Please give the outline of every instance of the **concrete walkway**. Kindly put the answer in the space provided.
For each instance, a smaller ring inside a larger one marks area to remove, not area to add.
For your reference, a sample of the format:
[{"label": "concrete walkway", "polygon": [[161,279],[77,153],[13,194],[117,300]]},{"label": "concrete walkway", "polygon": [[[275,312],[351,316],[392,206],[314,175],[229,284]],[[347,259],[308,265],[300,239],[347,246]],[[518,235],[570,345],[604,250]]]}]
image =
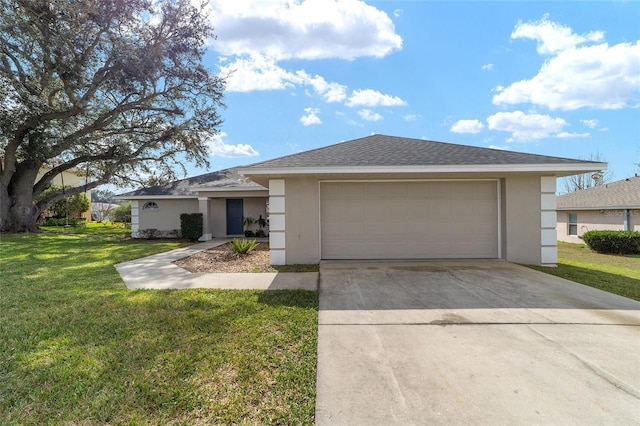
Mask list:
[{"label": "concrete walkway", "polygon": [[513,264],[489,261],[485,262],[323,263],[320,269],[316,425],[527,425],[531,424],[582,425],[588,424],[637,425],[640,420],[640,302],[618,296]]},{"label": "concrete walkway", "polygon": [[230,240],[224,239],[205,242],[114,265],[128,289],[159,289],[163,290],[204,288],[215,289],[246,289],[269,290],[293,290],[297,289],[313,291],[317,290],[319,273],[316,272],[290,273],[275,272],[271,273],[191,273],[171,262],[187,257],[199,252],[227,243]]}]

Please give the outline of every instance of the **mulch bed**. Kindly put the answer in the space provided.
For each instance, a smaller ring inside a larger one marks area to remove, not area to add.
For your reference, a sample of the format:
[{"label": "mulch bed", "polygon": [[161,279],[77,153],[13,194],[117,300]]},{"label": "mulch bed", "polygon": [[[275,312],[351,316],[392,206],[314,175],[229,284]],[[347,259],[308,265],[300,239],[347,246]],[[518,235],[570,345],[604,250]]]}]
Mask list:
[{"label": "mulch bed", "polygon": [[220,272],[224,273],[269,272],[276,272],[270,265],[269,247],[268,243],[262,242],[252,251],[246,255],[239,254],[233,251],[229,243],[213,248],[173,262],[176,265],[193,273],[207,273]]}]

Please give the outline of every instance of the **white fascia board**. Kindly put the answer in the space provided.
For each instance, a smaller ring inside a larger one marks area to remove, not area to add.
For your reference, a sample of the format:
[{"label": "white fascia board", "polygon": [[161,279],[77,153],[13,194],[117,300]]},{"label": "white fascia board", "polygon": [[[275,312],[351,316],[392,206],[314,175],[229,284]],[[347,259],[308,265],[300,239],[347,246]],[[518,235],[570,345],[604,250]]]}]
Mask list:
[{"label": "white fascia board", "polygon": [[561,211],[588,211],[611,210],[633,210],[640,209],[640,204],[635,206],[610,206],[588,207],[557,207],[556,210]]},{"label": "white fascia board", "polygon": [[120,196],[120,195],[115,196],[114,198],[125,200],[130,200],[161,199],[196,199],[199,197],[195,194],[193,195],[182,195],[178,196],[172,195],[137,195],[139,196],[133,195],[128,196],[124,195]]},{"label": "white fascia board", "polygon": [[267,188],[261,186],[259,187],[247,188],[233,187],[235,188],[215,187],[198,187],[192,188],[196,191],[201,192],[256,192],[263,191],[268,192]]},{"label": "white fascia board", "polygon": [[387,173],[494,173],[545,173],[567,175],[603,170],[607,168],[607,163],[572,163],[568,164],[516,164],[464,165],[408,166],[365,166],[305,167],[256,168],[244,168],[238,169],[238,173],[249,176],[254,175],[289,175],[312,174],[364,174]]}]

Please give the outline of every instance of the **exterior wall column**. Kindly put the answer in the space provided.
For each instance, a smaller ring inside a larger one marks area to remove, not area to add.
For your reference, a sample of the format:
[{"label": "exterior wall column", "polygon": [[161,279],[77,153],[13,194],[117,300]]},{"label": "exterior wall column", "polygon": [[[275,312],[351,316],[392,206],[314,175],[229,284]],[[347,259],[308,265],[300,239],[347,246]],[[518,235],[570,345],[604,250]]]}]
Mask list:
[{"label": "exterior wall column", "polygon": [[285,179],[269,179],[269,231],[270,253],[270,261],[272,265],[286,265],[286,249],[285,226]]},{"label": "exterior wall column", "polygon": [[131,234],[132,238],[140,238],[139,231],[139,200],[131,200]]},{"label": "exterior wall column", "polygon": [[209,197],[198,197],[199,208],[199,212],[203,215],[203,235],[197,240],[202,241],[211,241],[212,237],[210,222],[210,216]]},{"label": "exterior wall column", "polygon": [[556,266],[558,261],[557,254],[557,215],[556,210],[557,206],[556,193],[556,178],[553,176],[543,176],[540,178],[541,182],[541,256],[540,264],[548,266]]}]

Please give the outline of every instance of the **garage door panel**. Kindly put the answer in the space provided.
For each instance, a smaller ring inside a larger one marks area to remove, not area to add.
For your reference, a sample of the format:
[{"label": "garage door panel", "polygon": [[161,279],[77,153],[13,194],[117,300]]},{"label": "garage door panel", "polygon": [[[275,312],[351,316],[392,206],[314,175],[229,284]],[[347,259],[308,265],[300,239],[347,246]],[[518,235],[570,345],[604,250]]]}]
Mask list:
[{"label": "garage door panel", "polygon": [[450,182],[434,182],[430,184],[430,192],[432,198],[451,198],[452,186],[454,185]]},{"label": "garage door panel", "polygon": [[455,258],[496,258],[498,242],[497,205],[497,185],[495,181],[416,181],[410,182],[327,182],[321,183],[321,217],[322,259],[366,259]]},{"label": "garage door panel", "polygon": [[386,217],[403,218],[407,218],[410,212],[410,203],[408,199],[404,198],[405,199],[391,200],[385,200],[385,211],[387,215]]},{"label": "garage door panel", "polygon": [[420,198],[416,199],[409,199],[409,206],[408,211],[409,209],[408,217],[413,218],[421,218],[425,216],[425,215],[429,215],[431,208],[432,203],[430,199]]},{"label": "garage door panel", "polygon": [[430,217],[434,219],[445,219],[449,220],[452,213],[452,203],[451,199],[441,199],[431,205],[430,213]]},{"label": "garage door panel", "polygon": [[424,182],[408,182],[408,195],[411,199],[422,198],[431,198],[431,187],[428,185],[424,185]]},{"label": "garage door panel", "polygon": [[387,183],[383,184],[385,189],[386,196],[390,198],[402,198],[406,199],[408,195],[408,190],[409,184],[406,182],[399,183]]}]

